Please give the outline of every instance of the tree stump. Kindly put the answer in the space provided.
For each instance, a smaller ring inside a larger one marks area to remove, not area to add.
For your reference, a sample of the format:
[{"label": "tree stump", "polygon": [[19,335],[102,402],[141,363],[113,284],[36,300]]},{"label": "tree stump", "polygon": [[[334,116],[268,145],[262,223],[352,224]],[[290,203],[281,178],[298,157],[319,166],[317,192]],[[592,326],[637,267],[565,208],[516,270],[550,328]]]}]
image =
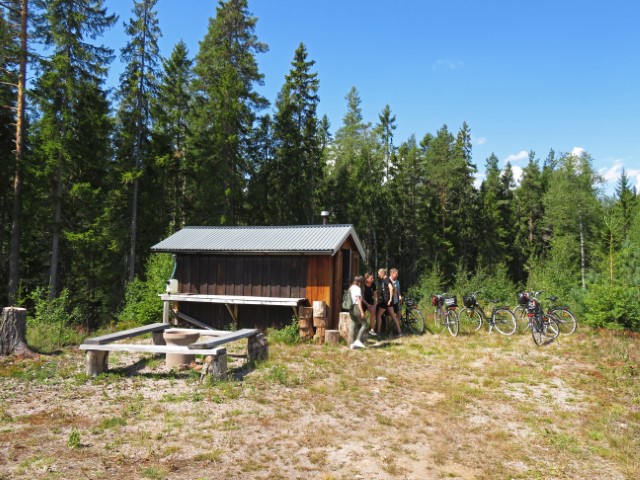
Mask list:
[{"label": "tree stump", "polygon": [[326,330],[325,333],[325,343],[334,345],[338,345],[340,340],[340,334],[339,330]]},{"label": "tree stump", "polygon": [[3,307],[2,319],[0,323],[0,355],[32,355],[33,351],[26,345],[26,317],[27,309],[16,307]]},{"label": "tree stump", "polygon": [[339,329],[340,335],[349,345],[349,328],[351,320],[348,312],[340,312],[339,317]]}]

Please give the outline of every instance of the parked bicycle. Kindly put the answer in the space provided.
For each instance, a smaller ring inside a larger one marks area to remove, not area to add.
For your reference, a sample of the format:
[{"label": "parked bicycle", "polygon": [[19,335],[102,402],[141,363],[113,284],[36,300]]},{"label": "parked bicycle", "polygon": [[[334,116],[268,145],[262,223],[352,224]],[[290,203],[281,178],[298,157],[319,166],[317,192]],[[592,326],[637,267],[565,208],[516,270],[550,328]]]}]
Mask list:
[{"label": "parked bicycle", "polygon": [[[534,342],[538,345],[549,343],[557,338],[560,332],[560,328],[557,320],[557,316],[550,311],[544,312],[541,305],[537,297],[543,292],[535,292],[531,295],[528,291],[518,294],[518,303],[524,307],[528,321],[528,326],[525,328],[530,329]],[[522,310],[519,308],[519,315]]]},{"label": "parked bicycle", "polygon": [[458,307],[456,296],[451,296],[445,292],[441,294],[432,294],[432,305],[436,308],[434,309],[433,322],[434,332],[442,333],[446,328],[452,336],[457,336],[459,331],[459,322],[458,315],[456,311]]},{"label": "parked bicycle", "polygon": [[[399,322],[403,333],[408,333],[420,335],[425,332],[425,319],[416,302],[409,298],[403,298],[400,308]],[[383,316],[385,326],[387,331],[394,330],[390,327],[394,324],[386,311]]]},{"label": "parked bicycle", "polygon": [[[567,306],[555,306],[554,303],[557,299],[556,295],[548,297],[549,303],[546,312],[549,315],[553,315],[559,327],[560,334],[569,335],[575,332],[577,328],[577,321],[575,316]],[[518,330],[523,332],[528,330],[530,326],[529,318],[527,314],[526,304],[531,296],[529,292],[518,293],[518,299],[519,305],[515,307],[513,311],[518,323]],[[538,296],[545,292],[536,292]]]},{"label": "parked bicycle", "polygon": [[504,306],[497,306],[500,300],[494,299],[488,300],[489,303],[493,304],[490,316],[488,316],[478,302],[477,297],[480,292],[477,291],[463,297],[463,302],[465,306],[459,313],[459,322],[463,331],[470,332],[478,331],[482,326],[483,322],[487,322],[490,334],[494,328],[503,335],[512,335],[516,330],[516,318],[509,308]]}]

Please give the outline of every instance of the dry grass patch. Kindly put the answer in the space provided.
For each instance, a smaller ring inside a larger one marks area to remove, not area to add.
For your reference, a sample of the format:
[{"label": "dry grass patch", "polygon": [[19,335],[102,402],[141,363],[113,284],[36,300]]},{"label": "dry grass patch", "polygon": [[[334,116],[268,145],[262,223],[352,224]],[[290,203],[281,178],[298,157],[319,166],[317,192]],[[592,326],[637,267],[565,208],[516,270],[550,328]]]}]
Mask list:
[{"label": "dry grass patch", "polygon": [[[307,344],[270,346],[270,359],[251,368],[233,362],[229,381],[199,383],[199,376],[186,372],[169,372],[158,359],[143,359],[135,370],[124,367],[137,361],[125,356],[110,362],[117,368],[94,379],[84,377],[83,353],[70,349],[59,355],[30,359],[0,358],[0,479],[64,478],[323,479],[491,479],[581,478],[640,479],[640,347],[638,338],[585,329],[543,348],[536,347],[528,335],[505,337],[485,332],[457,338],[429,335],[379,342],[364,351]],[[79,433],[78,448],[68,447],[72,427]]]}]

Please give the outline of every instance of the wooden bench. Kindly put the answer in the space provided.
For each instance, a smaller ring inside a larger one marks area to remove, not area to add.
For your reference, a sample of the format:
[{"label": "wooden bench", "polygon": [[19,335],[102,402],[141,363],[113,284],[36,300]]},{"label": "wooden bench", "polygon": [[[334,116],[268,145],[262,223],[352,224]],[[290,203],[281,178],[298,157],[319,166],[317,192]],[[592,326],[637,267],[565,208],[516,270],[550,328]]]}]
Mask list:
[{"label": "wooden bench", "polygon": [[163,302],[163,323],[169,323],[169,314],[170,316],[169,302],[176,302],[174,303],[186,302],[220,304],[224,304],[236,325],[238,324],[238,306],[243,305],[279,306],[292,307],[293,313],[297,318],[297,307],[307,303],[307,298],[271,297],[247,296],[225,295],[197,294],[182,293],[172,294],[158,294]]},{"label": "wooden bench", "polygon": [[[108,354],[112,351],[141,352],[160,354],[181,354],[204,355],[211,358],[212,368],[212,373],[220,378],[226,378],[227,353],[225,348],[220,345],[246,338],[248,339],[247,358],[249,362],[266,359],[268,355],[268,344],[265,336],[256,329],[244,329],[234,332],[215,330],[203,330],[172,328],[171,324],[158,323],[146,326],[134,328],[120,332],[86,339],[79,348],[86,351],[86,375],[95,376],[108,369]],[[166,345],[163,335],[164,331],[197,333],[202,337],[213,337],[213,339],[184,346],[172,345]],[[147,333],[152,333],[152,344],[112,343],[117,341],[135,337]]]}]

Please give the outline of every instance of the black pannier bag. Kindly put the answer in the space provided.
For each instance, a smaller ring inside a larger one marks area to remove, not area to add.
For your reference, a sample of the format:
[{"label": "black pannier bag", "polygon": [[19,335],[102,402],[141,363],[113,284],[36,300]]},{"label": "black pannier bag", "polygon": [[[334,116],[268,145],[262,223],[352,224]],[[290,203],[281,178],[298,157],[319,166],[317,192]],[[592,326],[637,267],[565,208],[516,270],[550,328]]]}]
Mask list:
[{"label": "black pannier bag", "polygon": [[518,304],[523,305],[527,305],[527,304],[529,301],[529,295],[527,292],[517,293],[517,298]]},{"label": "black pannier bag", "polygon": [[463,296],[463,302],[465,306],[466,307],[471,308],[475,306],[476,302],[476,301],[475,297],[468,295],[470,296]]}]

